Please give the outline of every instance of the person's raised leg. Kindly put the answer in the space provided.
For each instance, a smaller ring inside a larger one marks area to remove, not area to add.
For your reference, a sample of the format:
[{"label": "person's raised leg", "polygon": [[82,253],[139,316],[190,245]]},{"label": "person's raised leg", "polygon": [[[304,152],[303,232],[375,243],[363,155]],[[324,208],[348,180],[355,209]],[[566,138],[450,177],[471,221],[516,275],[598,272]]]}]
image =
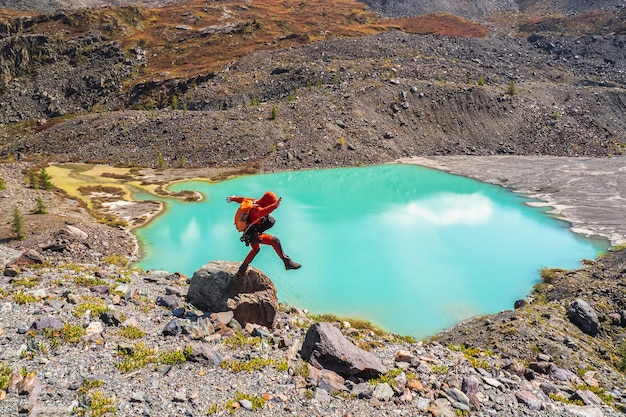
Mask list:
[{"label": "person's raised leg", "polygon": [[300,269],[301,264],[293,261],[290,257],[285,254],[280,241],[278,237],[267,234],[263,234],[259,236],[261,243],[266,244],[272,246],[279,257],[283,260],[286,270]]}]

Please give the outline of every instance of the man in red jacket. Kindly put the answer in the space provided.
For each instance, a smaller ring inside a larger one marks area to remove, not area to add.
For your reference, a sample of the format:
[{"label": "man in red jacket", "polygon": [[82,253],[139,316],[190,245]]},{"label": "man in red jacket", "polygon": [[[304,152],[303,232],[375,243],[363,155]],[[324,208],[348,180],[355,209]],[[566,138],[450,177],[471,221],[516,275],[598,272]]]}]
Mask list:
[{"label": "man in red jacket", "polygon": [[241,240],[252,247],[250,251],[244,260],[238,271],[239,276],[245,274],[249,265],[260,250],[260,244],[271,245],[280,258],[282,259],[287,270],[297,269],[301,267],[301,264],[295,262],[288,256],[284,253],[279,239],[272,235],[263,233],[273,226],[275,222],[274,217],[270,215],[280,204],[282,198],[277,198],[274,192],[267,192],[259,199],[254,199],[246,197],[234,196],[230,196],[226,198],[227,202],[236,202],[241,204],[235,216],[235,225],[237,229],[243,233]]}]

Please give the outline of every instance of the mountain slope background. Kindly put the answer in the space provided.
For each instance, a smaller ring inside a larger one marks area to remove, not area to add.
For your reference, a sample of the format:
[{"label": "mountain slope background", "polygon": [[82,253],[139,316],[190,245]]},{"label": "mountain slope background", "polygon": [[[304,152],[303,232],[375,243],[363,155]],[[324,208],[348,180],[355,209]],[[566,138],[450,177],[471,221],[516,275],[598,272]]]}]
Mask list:
[{"label": "mountain slope background", "polygon": [[[8,11],[1,28],[3,47],[0,65],[0,155],[5,158],[39,158],[92,161],[126,165],[155,165],[158,153],[163,155],[168,166],[176,166],[182,158],[191,166],[253,164],[264,170],[382,162],[404,156],[438,154],[530,154],[607,156],[623,153],[626,133],[624,83],[624,8],[617,2],[602,4],[604,8],[589,10],[569,2],[557,3],[542,11],[518,2],[502,13],[492,12],[488,1],[480,18],[473,20],[442,13],[385,19],[361,3],[341,1],[330,6],[324,2],[209,3],[193,0],[151,8],[135,6],[68,9],[51,14],[26,15]],[[581,13],[563,14],[581,8]]]}]

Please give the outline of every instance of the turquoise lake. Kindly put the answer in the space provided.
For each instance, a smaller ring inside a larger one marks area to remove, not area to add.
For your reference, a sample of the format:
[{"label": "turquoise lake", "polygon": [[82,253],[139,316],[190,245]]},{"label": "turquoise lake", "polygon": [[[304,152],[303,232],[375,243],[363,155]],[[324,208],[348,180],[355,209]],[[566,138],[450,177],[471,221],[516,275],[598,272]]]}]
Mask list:
[{"label": "turquoise lake", "polygon": [[[277,224],[267,232],[280,238],[285,252],[303,266],[299,270],[287,271],[272,248],[264,245],[252,264],[268,275],[277,287],[279,301],[316,313],[331,313],[340,317],[365,319],[391,332],[420,338],[432,335],[472,316],[512,309],[515,300],[525,297],[539,280],[541,267],[578,268],[582,259],[592,259],[609,247],[607,241],[584,238],[571,232],[567,223],[547,214],[547,210],[527,205],[531,200],[500,187],[414,165],[391,164],[379,166],[301,171],[240,177],[218,183],[191,181],[172,185],[172,191],[193,190],[203,193],[205,201],[192,203],[166,198],[167,210],[136,233],[143,246],[145,257],[135,265],[141,268],[183,273],[191,277],[196,270],[211,260],[243,261],[249,250],[240,240],[232,220],[239,204],[224,201],[229,194],[257,198],[270,189],[283,198],[281,205],[273,214]],[[154,198],[141,193],[140,199]]]}]

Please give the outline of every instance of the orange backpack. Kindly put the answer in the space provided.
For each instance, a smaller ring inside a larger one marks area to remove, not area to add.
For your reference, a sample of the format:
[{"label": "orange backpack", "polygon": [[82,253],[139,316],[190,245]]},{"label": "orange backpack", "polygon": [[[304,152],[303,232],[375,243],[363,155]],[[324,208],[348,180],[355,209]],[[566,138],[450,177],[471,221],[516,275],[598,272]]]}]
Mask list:
[{"label": "orange backpack", "polygon": [[244,232],[248,228],[251,223],[249,220],[249,214],[251,209],[253,208],[254,204],[253,200],[249,199],[244,199],[241,203],[235,215],[234,222],[235,226],[239,232]]}]

